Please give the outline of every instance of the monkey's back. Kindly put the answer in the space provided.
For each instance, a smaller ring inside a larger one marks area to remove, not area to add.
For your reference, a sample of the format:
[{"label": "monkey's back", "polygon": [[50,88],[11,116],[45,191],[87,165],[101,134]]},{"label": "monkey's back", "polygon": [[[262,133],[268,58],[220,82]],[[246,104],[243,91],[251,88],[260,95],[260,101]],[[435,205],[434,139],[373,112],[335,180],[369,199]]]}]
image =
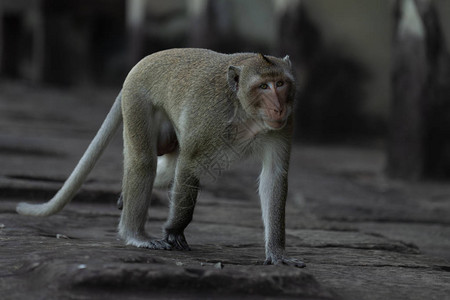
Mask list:
[{"label": "monkey's back", "polygon": [[[229,65],[238,63],[255,55],[250,53],[234,54],[221,54],[210,50],[187,48],[185,49],[172,49],[159,52],[150,55],[141,60],[129,73],[124,83],[123,90],[123,105],[128,106],[127,102],[136,99],[144,99],[157,108],[165,112],[174,125],[178,136],[187,138],[192,135],[184,134],[190,131],[211,141],[210,145],[216,145],[220,143],[220,133],[226,134],[228,122],[232,117],[236,107],[239,103],[235,95],[228,86],[227,75]],[[136,96],[127,98],[130,93]],[[198,122],[198,118],[202,118],[202,122]],[[180,146],[184,141],[180,140]]]},{"label": "monkey's back", "polygon": [[227,84],[227,73],[229,65],[246,59],[254,55],[249,53],[235,54],[228,55],[219,53],[206,49],[184,48],[166,50],[152,54],[142,59],[130,72],[125,82],[124,87],[126,87],[131,78],[134,86],[137,81],[141,83],[140,89],[146,92],[155,93],[158,97],[153,100],[156,105],[165,105],[160,102],[180,101],[196,98],[195,95],[213,94],[217,93],[217,90],[226,88]]}]

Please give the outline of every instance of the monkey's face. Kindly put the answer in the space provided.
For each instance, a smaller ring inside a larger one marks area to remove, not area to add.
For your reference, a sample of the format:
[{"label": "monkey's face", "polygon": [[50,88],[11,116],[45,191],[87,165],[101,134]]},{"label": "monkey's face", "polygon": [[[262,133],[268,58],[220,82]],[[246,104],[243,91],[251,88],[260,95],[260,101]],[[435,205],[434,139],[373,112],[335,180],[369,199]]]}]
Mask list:
[{"label": "monkey's face", "polygon": [[252,90],[251,94],[253,94],[251,99],[252,101],[250,109],[254,111],[253,113],[264,122],[264,125],[269,129],[275,130],[283,128],[286,125],[288,117],[291,113],[292,109],[292,100],[289,98],[291,90],[291,82],[282,77],[275,77],[273,78],[262,78],[254,83],[251,88]]},{"label": "monkey's face", "polygon": [[230,66],[228,73],[228,81],[230,86],[237,96],[243,108],[248,116],[264,124],[265,127],[270,130],[277,130],[281,129],[286,125],[288,118],[292,112],[294,103],[295,85],[290,63],[289,58],[279,59],[272,57],[268,58],[260,54],[250,63],[241,67]]},{"label": "monkey's face", "polygon": [[254,119],[262,122],[267,129],[272,130],[277,130],[281,129],[286,125],[288,118],[292,112],[293,108],[294,90],[294,84],[291,77],[282,72],[271,72],[273,73],[264,75],[258,74],[253,74],[248,78],[242,78],[242,85],[237,95],[248,115]]}]

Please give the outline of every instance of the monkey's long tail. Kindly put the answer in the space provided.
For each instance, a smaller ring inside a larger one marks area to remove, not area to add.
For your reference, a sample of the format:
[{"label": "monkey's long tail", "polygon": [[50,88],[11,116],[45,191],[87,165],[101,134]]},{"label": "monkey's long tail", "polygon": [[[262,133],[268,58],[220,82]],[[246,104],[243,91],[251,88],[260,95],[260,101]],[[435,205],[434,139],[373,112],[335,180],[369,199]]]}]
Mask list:
[{"label": "monkey's long tail", "polygon": [[62,187],[50,201],[42,204],[37,204],[19,203],[16,210],[19,214],[35,216],[46,216],[54,214],[60,211],[66,204],[70,202],[77,192],[94,166],[96,162],[100,157],[103,151],[111,140],[122,121],[121,102],[121,93],[119,93],[111,109],[102,125],[74,170],[65,182]]}]

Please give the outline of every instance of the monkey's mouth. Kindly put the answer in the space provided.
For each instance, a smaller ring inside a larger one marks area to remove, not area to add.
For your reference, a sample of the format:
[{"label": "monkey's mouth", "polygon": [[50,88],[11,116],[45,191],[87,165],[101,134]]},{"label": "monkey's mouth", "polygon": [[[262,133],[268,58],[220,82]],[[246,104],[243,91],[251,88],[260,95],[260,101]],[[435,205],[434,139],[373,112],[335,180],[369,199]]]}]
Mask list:
[{"label": "monkey's mouth", "polygon": [[268,129],[275,130],[279,130],[283,128],[286,124],[287,123],[287,119],[282,119],[278,120],[264,120],[264,123]]}]

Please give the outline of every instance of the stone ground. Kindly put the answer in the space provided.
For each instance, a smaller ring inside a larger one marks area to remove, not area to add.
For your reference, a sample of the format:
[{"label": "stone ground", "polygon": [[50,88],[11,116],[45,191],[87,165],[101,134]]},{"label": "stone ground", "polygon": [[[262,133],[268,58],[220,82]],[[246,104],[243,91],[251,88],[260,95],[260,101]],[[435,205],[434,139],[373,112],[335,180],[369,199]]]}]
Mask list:
[{"label": "stone ground", "polygon": [[[308,266],[303,269],[279,266],[264,266],[263,232],[255,181],[259,171],[255,163],[246,163],[224,172],[220,178],[215,178],[219,170],[214,170],[204,183],[192,223],[185,233],[193,251],[154,251],[126,246],[115,236],[120,212],[114,205],[120,190],[122,168],[121,142],[120,133],[106,151],[76,199],[59,214],[46,218],[24,217],[14,213],[18,201],[45,202],[56,192],[73,168],[101,123],[115,97],[115,91],[73,91],[27,87],[19,84],[2,82],[0,87],[0,290],[2,299],[195,299],[201,298],[226,299],[387,299],[450,299],[450,182],[430,182],[410,183],[388,180],[383,175],[384,158],[382,148],[296,145],[293,152],[287,213],[287,250],[292,256],[303,259]],[[167,212],[167,204],[162,191],[150,209],[147,231],[158,237]]]}]

